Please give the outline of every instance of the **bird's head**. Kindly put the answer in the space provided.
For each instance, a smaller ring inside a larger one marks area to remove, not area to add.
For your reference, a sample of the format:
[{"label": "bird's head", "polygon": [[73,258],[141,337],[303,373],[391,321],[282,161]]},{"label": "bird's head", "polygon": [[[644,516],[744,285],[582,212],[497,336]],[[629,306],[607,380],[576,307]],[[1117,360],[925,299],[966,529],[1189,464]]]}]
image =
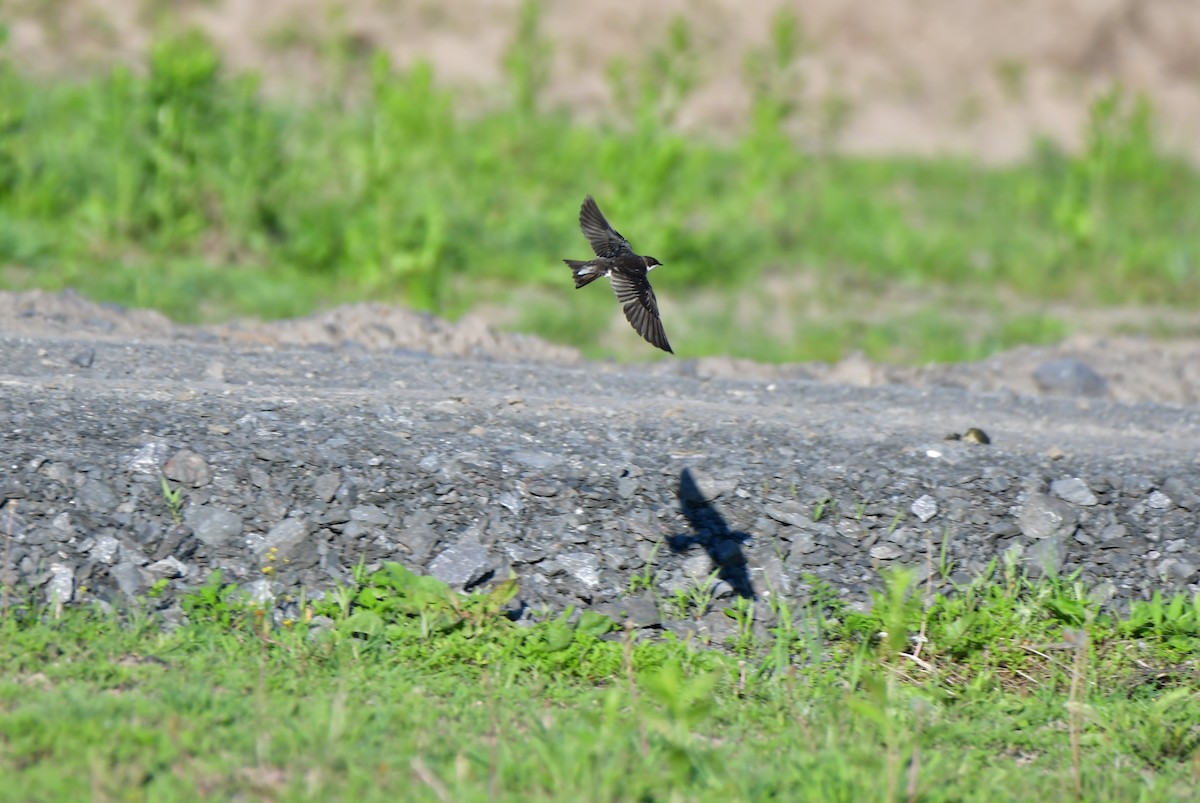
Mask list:
[{"label": "bird's head", "polygon": [[650,270],[654,268],[663,264],[658,260],[654,257],[650,256],[643,257],[647,270]]}]

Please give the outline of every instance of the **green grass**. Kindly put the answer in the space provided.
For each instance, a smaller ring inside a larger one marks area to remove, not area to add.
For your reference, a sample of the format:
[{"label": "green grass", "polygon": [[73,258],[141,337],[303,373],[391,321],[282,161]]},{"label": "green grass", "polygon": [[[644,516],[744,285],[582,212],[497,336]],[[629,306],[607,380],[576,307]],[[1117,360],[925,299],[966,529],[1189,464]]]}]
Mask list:
[{"label": "green grass", "polygon": [[91,297],[156,308],[184,321],[297,315],[334,303],[372,297],[457,316],[478,305],[514,309],[509,325],[584,347],[589,354],[645,354],[634,339],[605,338],[617,313],[608,292],[574,292],[559,259],[588,253],[575,219],[582,196],[591,192],[634,245],[668,263],[655,281],[674,339],[685,356],[727,353],[770,360],[833,359],[856,347],[877,358],[911,361],[973,358],[1020,343],[1054,341],[1070,331],[1070,323],[1044,311],[1049,301],[1084,307],[1131,303],[1194,308],[1200,301],[1200,203],[1200,176],[1193,167],[1159,153],[1150,108],[1115,91],[1095,102],[1083,152],[1073,156],[1043,144],[1024,165],[992,169],[958,159],[842,158],[821,147],[800,148],[784,132],[805,111],[788,99],[801,35],[785,14],[778,22],[773,48],[747,63],[755,94],[746,129],[732,142],[683,136],[671,124],[678,101],[694,89],[695,48],[682,21],[644,64],[613,64],[612,80],[627,113],[608,125],[581,125],[540,102],[545,75],[536,3],[526,3],[518,24],[506,91],[486,109],[467,109],[422,65],[401,73],[380,56],[366,67],[361,91],[292,104],[264,99],[253,75],[230,75],[216,49],[196,33],[161,39],[143,71],[119,67],[100,77],[49,83],[34,80],[0,50],[0,287],[77,288]]},{"label": "green grass", "polygon": [[895,573],[869,615],[845,609],[816,583],[802,610],[776,603],[777,624],[755,631],[751,605],[730,606],[739,633],[729,645],[704,645],[691,640],[637,640],[605,616],[564,614],[521,628],[500,614],[516,587],[503,583],[487,596],[460,597],[434,580],[391,566],[321,601],[293,601],[296,619],[274,624],[270,613],[246,604],[218,576],[184,601],[189,621],[168,634],[137,607],[120,614],[71,607],[58,618],[36,605],[14,605],[0,621],[0,799],[188,800],[203,797],[287,800],[906,800],[1189,800],[1200,777],[1200,700],[1195,687],[1200,645],[1200,598],[1155,599],[1122,618],[1101,613],[1082,590],[1066,581],[1030,582],[1010,569],[947,598],[912,588],[909,575]]}]

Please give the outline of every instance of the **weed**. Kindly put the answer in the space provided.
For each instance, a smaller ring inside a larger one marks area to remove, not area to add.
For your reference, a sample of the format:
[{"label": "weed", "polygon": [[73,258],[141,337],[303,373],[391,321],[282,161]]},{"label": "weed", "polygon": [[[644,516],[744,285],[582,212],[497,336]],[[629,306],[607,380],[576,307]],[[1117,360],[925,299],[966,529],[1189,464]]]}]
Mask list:
[{"label": "weed", "polygon": [[664,542],[661,539],[654,544],[641,572],[631,576],[628,589],[628,593],[632,595],[644,590],[651,591],[656,588],[656,563],[658,554]]},{"label": "weed", "polygon": [[517,27],[513,42],[505,55],[504,64],[509,80],[513,87],[517,111],[531,117],[538,109],[539,100],[548,81],[553,44],[541,34],[542,0],[522,0],[517,17]]},{"label": "weed", "polygon": [[826,497],[819,500],[815,503],[811,519],[815,522],[819,522],[827,516],[832,514],[837,504],[836,500],[831,497]]},{"label": "weed", "polygon": [[182,509],[183,504],[181,488],[173,488],[165,476],[160,477],[163,497],[172,519],[177,526],[183,522]]},{"label": "weed", "polygon": [[[735,652],[745,655],[750,653],[756,645],[756,639],[754,633],[755,609],[754,601],[747,597],[738,596],[734,601],[732,605],[724,610],[725,614],[734,620],[737,625],[737,630],[732,646]],[[787,634],[782,632],[781,637],[787,640]]]},{"label": "weed", "polygon": [[1200,591],[1189,599],[1184,593],[1175,593],[1168,602],[1159,591],[1155,591],[1149,601],[1136,601],[1132,603],[1129,618],[1120,624],[1121,632],[1132,637],[1152,639],[1163,645],[1174,649],[1187,650],[1200,638]]}]

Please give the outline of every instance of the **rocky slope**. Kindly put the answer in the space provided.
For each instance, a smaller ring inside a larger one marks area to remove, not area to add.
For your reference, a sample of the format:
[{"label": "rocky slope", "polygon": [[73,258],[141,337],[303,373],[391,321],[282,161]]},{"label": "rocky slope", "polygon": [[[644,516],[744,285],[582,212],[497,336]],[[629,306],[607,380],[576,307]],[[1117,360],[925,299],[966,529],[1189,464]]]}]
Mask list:
[{"label": "rocky slope", "polygon": [[[469,338],[458,325],[428,319],[401,336],[408,313],[366,306],[309,322],[329,336],[289,341],[278,333],[301,325],[216,330],[179,327],[150,314],[99,306],[68,295],[0,295],[0,495],[0,545],[7,586],[17,582],[43,599],[76,602],[156,595],[152,603],[176,618],[178,596],[202,583],[214,569],[288,616],[300,590],[312,595],[351,580],[353,567],[395,560],[467,589],[515,574],[522,589],[513,615],[532,616],[577,604],[655,625],[679,610],[658,604],[709,582],[718,607],[740,595],[766,602],[774,594],[802,602],[819,583],[861,605],[888,566],[911,566],[935,588],[970,579],[1004,556],[1033,572],[1076,572],[1091,591],[1117,606],[1162,589],[1200,591],[1200,407],[1112,400],[1121,380],[1099,359],[1010,379],[1030,392],[988,389],[988,366],[913,371],[918,387],[890,384],[865,387],[806,378],[838,370],[827,366],[764,367],[729,379],[720,361],[669,361],[641,367],[582,362],[571,351],[478,328]],[[376,343],[350,343],[322,322],[339,319],[380,335]],[[732,621],[716,612],[685,626],[719,632]],[[991,443],[946,439],[974,427],[988,433]],[[869,365],[859,381],[887,381],[891,370]],[[1041,366],[1071,354],[1037,352]],[[1176,377],[1196,369],[1184,358]]]}]

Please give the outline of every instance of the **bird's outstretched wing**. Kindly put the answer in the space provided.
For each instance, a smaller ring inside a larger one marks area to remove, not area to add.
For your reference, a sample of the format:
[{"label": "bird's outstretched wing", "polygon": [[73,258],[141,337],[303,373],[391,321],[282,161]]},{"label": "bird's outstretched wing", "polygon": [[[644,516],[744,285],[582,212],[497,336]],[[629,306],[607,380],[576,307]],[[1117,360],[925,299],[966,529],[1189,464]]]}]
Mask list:
[{"label": "bird's outstretched wing", "polygon": [[612,227],[601,212],[593,198],[589,195],[582,204],[580,212],[580,226],[596,255],[603,258],[612,258],[633,253],[630,243]]},{"label": "bird's outstretched wing", "polygon": [[634,329],[649,343],[669,353],[674,353],[668,341],[661,320],[654,292],[646,277],[633,277],[615,271],[611,272],[611,283],[627,319]]}]

